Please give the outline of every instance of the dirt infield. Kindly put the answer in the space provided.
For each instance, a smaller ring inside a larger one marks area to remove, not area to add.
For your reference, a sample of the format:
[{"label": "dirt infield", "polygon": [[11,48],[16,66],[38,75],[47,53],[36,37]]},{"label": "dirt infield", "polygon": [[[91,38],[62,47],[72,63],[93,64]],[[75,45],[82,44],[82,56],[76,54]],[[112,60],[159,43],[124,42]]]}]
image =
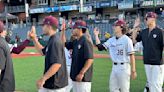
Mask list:
[{"label": "dirt infield", "polygon": [[[33,56],[42,56],[38,53],[34,53],[30,52],[32,53],[22,53],[18,55],[16,54],[12,54],[12,57],[15,58],[23,58]],[[109,55],[105,54],[94,54],[94,58],[110,58]],[[144,58],[141,56],[136,56],[137,61],[138,60],[142,60]]]}]

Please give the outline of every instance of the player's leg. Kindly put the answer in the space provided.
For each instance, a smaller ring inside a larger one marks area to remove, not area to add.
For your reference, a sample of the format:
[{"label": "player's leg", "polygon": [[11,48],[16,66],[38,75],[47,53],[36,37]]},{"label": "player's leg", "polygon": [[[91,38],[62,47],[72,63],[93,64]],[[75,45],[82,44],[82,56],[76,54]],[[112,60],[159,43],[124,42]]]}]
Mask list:
[{"label": "player's leg", "polygon": [[[151,65],[146,65],[145,63],[145,71],[147,79],[147,83],[145,84],[148,86],[147,89],[144,89],[148,92],[150,91],[150,86],[151,78],[151,73],[152,69]],[[148,89],[149,91],[147,91]]]},{"label": "player's leg", "polygon": [[114,68],[112,68],[112,71],[110,75],[109,86],[109,88],[110,92],[120,92],[119,89],[120,89],[118,84],[119,82],[117,79],[117,77],[115,73]]},{"label": "player's leg", "polygon": [[73,82],[73,92],[91,92],[91,82]]},{"label": "player's leg", "polygon": [[164,70],[164,65],[152,65],[152,75],[151,73],[152,78],[150,79],[152,79],[150,83],[150,92],[162,92],[163,78],[163,72],[164,74],[163,68]]},{"label": "player's leg", "polygon": [[144,89],[144,92],[150,92],[149,85],[148,87],[148,83],[147,81]]},{"label": "player's leg", "polygon": [[70,92],[71,91],[73,86],[72,81],[72,79],[70,77],[70,66],[68,67],[67,65],[68,77],[68,86],[66,88],[67,92]]},{"label": "player's leg", "polygon": [[120,65],[120,70],[118,74],[119,78],[118,80],[119,80],[120,91],[123,92],[129,92],[130,88],[130,76],[131,72],[130,65],[129,63],[125,63],[124,65]]}]

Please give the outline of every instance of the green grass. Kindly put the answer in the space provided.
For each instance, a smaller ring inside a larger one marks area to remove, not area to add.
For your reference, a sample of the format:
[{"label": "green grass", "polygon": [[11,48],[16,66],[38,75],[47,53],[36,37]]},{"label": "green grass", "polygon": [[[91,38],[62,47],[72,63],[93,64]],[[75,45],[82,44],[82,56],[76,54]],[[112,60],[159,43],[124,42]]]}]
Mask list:
[{"label": "green grass", "polygon": [[[41,76],[43,72],[44,60],[44,58],[42,57],[27,57],[29,58],[13,59],[15,72],[16,82],[16,89],[25,92],[37,92],[36,85],[36,80],[38,80]],[[94,64],[94,73],[93,77],[92,92],[109,92],[108,89],[109,73],[110,75],[112,65],[111,61],[108,59],[95,59]],[[137,61],[137,72],[138,76],[136,80],[132,80],[131,83],[131,92],[143,92],[143,90],[145,83],[146,79],[145,77],[145,73],[142,61]]]},{"label": "green grass", "polygon": [[37,92],[36,88],[36,84],[35,86],[37,80],[41,77],[43,70],[43,57],[27,57],[29,58],[13,59],[14,65],[15,74],[16,84],[16,90],[22,91],[25,92]]},{"label": "green grass", "polygon": [[[108,54],[110,52],[106,51],[98,51],[97,48],[94,48],[94,53],[97,54]],[[34,49],[36,48],[26,48],[23,52],[27,53],[34,52],[38,52]],[[138,56],[143,56],[138,52],[136,52],[135,55]]]},{"label": "green grass", "polygon": [[26,48],[26,50],[25,48],[23,52],[29,53],[30,52],[38,52],[34,49],[36,48]]}]

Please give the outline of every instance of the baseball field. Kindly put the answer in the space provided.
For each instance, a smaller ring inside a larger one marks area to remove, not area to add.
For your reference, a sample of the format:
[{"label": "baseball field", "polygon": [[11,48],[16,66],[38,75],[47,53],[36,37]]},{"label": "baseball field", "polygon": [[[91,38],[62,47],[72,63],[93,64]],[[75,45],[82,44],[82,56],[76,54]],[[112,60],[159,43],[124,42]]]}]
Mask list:
[{"label": "baseball field", "polygon": [[[37,92],[36,83],[36,81],[40,78],[43,73],[44,67],[44,57],[40,56],[37,54],[35,54],[36,50],[35,52],[34,48],[26,48],[24,52],[19,55],[13,55],[14,68],[16,81],[16,90],[19,92]],[[111,70],[112,65],[111,60],[106,56],[108,55],[107,52],[100,52],[96,50],[94,50],[95,55],[94,64],[94,70],[92,86],[92,92],[109,92],[108,90],[108,86],[109,78]],[[131,92],[143,92],[144,86],[146,81],[146,77],[144,68],[142,60],[139,59],[139,57],[136,58],[137,75],[137,79],[135,80],[131,80],[131,86],[130,88]],[[137,55],[138,57],[138,54]]]}]

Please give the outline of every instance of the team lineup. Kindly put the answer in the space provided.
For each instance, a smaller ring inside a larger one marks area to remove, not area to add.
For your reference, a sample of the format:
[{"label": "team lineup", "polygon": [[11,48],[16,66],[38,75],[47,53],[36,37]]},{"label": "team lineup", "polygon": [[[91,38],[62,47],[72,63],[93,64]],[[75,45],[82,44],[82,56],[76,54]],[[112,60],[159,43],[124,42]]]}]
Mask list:
[{"label": "team lineup", "polygon": [[33,42],[36,50],[43,56],[45,56],[45,62],[43,74],[36,83],[37,89],[38,87],[38,92],[91,92],[93,73],[94,55],[93,50],[95,46],[99,51],[108,51],[112,61],[112,70],[110,74],[108,87],[110,92],[130,92],[130,79],[136,80],[137,74],[135,59],[135,54],[136,50],[135,47],[139,41],[143,47],[143,62],[145,69],[147,81],[145,81],[146,86],[145,87],[144,92],[163,92],[162,88],[164,80],[164,63],[162,55],[163,54],[164,38],[164,31],[157,26],[156,21],[157,15],[153,12],[148,12],[145,16],[145,21],[147,25],[147,29],[141,30],[139,29],[140,22],[139,18],[135,20],[134,29],[131,33],[130,38],[127,34],[128,32],[126,21],[119,19],[113,23],[113,31],[114,35],[110,38],[104,42],[101,42],[99,38],[100,30],[96,27],[93,31],[95,39],[95,45],[87,29],[87,23],[82,20],[77,20],[72,27],[71,35],[71,39],[67,42],[65,33],[67,28],[64,20],[61,26],[60,31],[57,31],[59,23],[58,24],[58,19],[52,16],[48,16],[44,18],[42,24],[43,34],[49,37],[48,43],[44,46],[39,42],[37,37],[36,30],[35,26],[32,26],[31,30],[27,34],[27,39],[20,45],[15,47],[7,42],[5,38],[7,33],[4,24],[0,20],[0,92],[15,92],[15,79],[11,53],[15,53],[18,54],[23,51],[30,42],[31,41]]}]

